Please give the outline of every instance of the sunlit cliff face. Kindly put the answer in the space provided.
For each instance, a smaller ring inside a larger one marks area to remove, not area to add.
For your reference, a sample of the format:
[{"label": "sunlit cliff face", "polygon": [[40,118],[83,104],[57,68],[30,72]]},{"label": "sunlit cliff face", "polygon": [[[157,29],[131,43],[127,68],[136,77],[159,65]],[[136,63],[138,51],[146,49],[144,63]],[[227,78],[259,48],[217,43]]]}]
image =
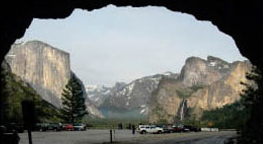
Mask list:
[{"label": "sunlit cliff face", "polygon": [[46,44],[36,41],[32,41],[24,44],[14,44],[9,52],[6,57],[9,64],[10,62],[10,66],[13,73],[21,77],[24,81],[29,83],[42,97],[45,100],[53,104],[58,107],[62,106],[60,100],[61,96],[61,92],[67,83],[70,77],[70,64],[69,53],[56,49]]},{"label": "sunlit cliff face", "polygon": [[[150,107],[149,114],[149,121],[153,123],[158,121],[162,119],[166,119],[169,123],[173,123],[175,117],[178,117],[178,113],[181,102],[182,103],[183,99],[187,99],[187,107],[192,109],[192,114],[194,114],[197,118],[201,117],[203,110],[210,110],[216,108],[220,108],[227,104],[230,104],[240,99],[240,95],[245,87],[240,82],[247,82],[246,75],[251,69],[251,64],[246,61],[242,62],[226,63],[222,65],[219,65],[195,57],[195,61],[191,61],[187,60],[185,65],[188,69],[184,68],[177,81],[169,81],[163,80],[160,85],[153,97],[152,103]],[[215,73],[218,75],[216,79],[212,79]],[[194,76],[191,70],[195,71],[198,69]],[[191,64],[190,63],[190,67],[188,62],[195,63],[195,65]],[[226,65],[223,71],[223,65]],[[202,69],[200,71],[200,65]],[[190,82],[192,84],[189,86]]]}]

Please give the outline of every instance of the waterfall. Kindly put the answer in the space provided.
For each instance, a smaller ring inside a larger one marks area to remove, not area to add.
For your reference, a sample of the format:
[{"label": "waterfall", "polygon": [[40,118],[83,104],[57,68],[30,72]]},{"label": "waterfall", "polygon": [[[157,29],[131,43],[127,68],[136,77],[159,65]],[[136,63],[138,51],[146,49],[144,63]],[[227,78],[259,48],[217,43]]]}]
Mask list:
[{"label": "waterfall", "polygon": [[186,101],[185,97],[182,101],[182,104],[180,110],[180,121],[182,121],[184,117],[185,105]]},{"label": "waterfall", "polygon": [[183,98],[182,101],[181,101],[176,113],[177,113],[174,118],[174,122],[177,123],[181,123],[184,118],[188,116],[188,112],[187,99],[185,98]]}]

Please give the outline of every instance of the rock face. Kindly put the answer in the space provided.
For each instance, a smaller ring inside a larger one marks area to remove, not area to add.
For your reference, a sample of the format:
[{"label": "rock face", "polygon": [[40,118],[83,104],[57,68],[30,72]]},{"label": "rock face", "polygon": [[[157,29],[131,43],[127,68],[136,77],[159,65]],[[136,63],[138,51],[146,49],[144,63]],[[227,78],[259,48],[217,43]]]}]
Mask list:
[{"label": "rock face", "polygon": [[216,81],[217,81],[223,77],[225,75],[227,75],[228,70],[230,66],[228,63],[218,58],[217,58],[210,56],[207,59],[207,61],[196,57],[191,57],[186,60],[186,63],[182,69],[181,72],[179,79],[184,85],[189,87],[195,85],[209,85]]},{"label": "rock face", "polygon": [[[213,83],[209,86],[205,87],[201,89],[192,95],[194,96],[188,99],[190,105],[188,106],[192,107],[196,107],[197,106],[205,110],[221,107],[226,104],[232,103],[240,98],[239,96],[242,91],[245,87],[239,83],[242,82],[246,82],[247,80],[245,76],[246,73],[250,71],[251,66],[249,63],[245,62],[234,62],[230,67],[229,73],[223,77],[222,78],[222,79]],[[207,100],[207,103],[203,103],[206,102]]]},{"label": "rock face", "polygon": [[21,77],[24,81],[28,83],[41,95],[43,99],[53,104],[58,107],[61,107],[61,103],[60,100],[62,91],[64,87],[68,81],[70,77],[70,60],[69,53],[59,50],[39,41],[32,41],[22,44],[13,44],[9,52],[6,57],[7,61],[10,65],[13,73]]},{"label": "rock face", "polygon": [[[28,41],[30,42],[13,44],[10,51],[6,56],[6,60],[9,64],[11,68],[12,73],[13,73],[20,77],[24,81],[30,84],[43,99],[57,107],[62,107],[61,100],[61,94],[63,89],[67,83],[70,78],[71,74],[70,63],[70,56],[67,52],[60,50],[42,42],[38,41]],[[91,114],[95,115],[102,116],[98,110],[92,105],[88,98],[86,98],[87,108]],[[85,94],[84,97],[88,97]]]},{"label": "rock face", "polygon": [[194,57],[188,58],[177,80],[162,79],[157,90],[153,94],[148,116],[149,122],[154,123],[164,121],[169,123],[173,123],[175,121],[180,121],[190,114],[195,116],[197,118],[201,116],[203,110],[210,110],[215,108],[219,108],[227,104],[232,103],[240,98],[240,94],[245,87],[239,83],[242,82],[246,82],[246,73],[250,71],[251,67],[250,63],[246,61],[242,62],[238,62],[228,63],[218,58],[213,57],[209,56],[206,60]]}]

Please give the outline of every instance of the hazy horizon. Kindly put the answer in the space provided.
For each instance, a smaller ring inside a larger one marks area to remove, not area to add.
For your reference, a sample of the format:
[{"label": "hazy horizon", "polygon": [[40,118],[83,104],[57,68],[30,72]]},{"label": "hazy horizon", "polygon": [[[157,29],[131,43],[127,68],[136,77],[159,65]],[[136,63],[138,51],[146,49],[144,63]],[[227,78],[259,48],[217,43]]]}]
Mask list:
[{"label": "hazy horizon", "polygon": [[191,15],[171,11],[163,7],[145,7],[141,8],[123,7],[117,7],[110,5],[101,9],[89,12],[84,10],[76,9],[67,19],[48,19],[44,20],[40,19],[34,19],[24,36],[19,41],[39,40],[70,53],[71,64],[71,68],[82,81],[86,85],[99,85],[112,86],[117,82],[123,82],[128,83],[141,77],[169,71],[175,73],[179,73],[187,57],[195,56],[204,59],[209,55],[218,57],[228,62],[247,60],[239,52],[233,39],[229,36],[221,32],[210,21],[198,21]]}]

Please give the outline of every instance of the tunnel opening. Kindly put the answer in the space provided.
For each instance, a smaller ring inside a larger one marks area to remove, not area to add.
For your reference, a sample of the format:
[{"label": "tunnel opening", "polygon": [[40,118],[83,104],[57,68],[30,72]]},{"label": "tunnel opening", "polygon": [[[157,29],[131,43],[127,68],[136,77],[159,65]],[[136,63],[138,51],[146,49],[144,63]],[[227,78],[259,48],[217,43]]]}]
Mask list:
[{"label": "tunnel opening", "polygon": [[[258,61],[256,61],[255,63],[258,63]],[[251,56],[248,56],[248,57],[251,57]],[[241,50],[244,51],[244,50]],[[41,16],[41,14],[40,15]],[[2,45],[2,43],[1,44]],[[238,39],[238,38],[237,39]],[[2,40],[2,39],[1,39]],[[249,55],[249,54],[248,54]],[[252,58],[253,59],[253,58]],[[260,65],[260,64],[259,64]],[[259,66],[260,67],[260,66]]]},{"label": "tunnel opening", "polygon": [[[127,97],[122,100],[123,105],[122,109],[126,109],[130,111],[136,111],[140,116],[140,113],[148,113],[147,109],[150,102],[149,98],[152,92],[157,89],[161,78],[158,77],[172,74],[175,80],[176,75],[187,75],[188,71],[180,73],[183,66],[189,64],[184,61],[188,59],[204,60],[207,73],[212,72],[212,67],[218,67],[218,71],[213,71],[219,74],[219,69],[223,69],[224,65],[217,65],[225,60],[231,63],[238,60],[242,61],[246,59],[240,56],[239,52],[231,49],[237,49],[232,39],[219,32],[218,29],[208,22],[199,22],[190,15],[175,13],[168,10],[162,7],[156,7],[134,8],[128,7],[118,8],[112,5],[110,5],[102,9],[92,12],[85,12],[81,10],[74,11],[70,17],[62,20],[42,20],[38,19],[34,20],[23,38],[17,41],[12,47],[11,51],[7,54],[6,58],[13,72],[32,85],[35,90],[40,93],[43,99],[57,106],[59,105],[60,94],[69,78],[70,71],[75,72],[80,78],[88,89],[92,89],[92,87],[101,87],[106,90],[119,89],[114,86],[119,83],[127,88],[110,95],[120,95],[120,93],[125,93],[122,97]],[[137,86],[137,79],[144,79],[144,77],[152,77],[156,82],[148,80],[141,85]],[[104,105],[110,105],[100,102],[99,106],[107,116],[109,113]],[[142,91],[143,88],[151,90],[137,94],[132,91]],[[126,89],[137,99],[131,99],[131,96],[126,94]],[[185,90],[181,89],[176,92],[184,96]],[[142,101],[132,106],[129,102]],[[93,102],[99,98],[90,96]],[[135,84],[137,89],[133,90],[127,87],[134,87]],[[190,75],[189,81],[196,81]],[[197,86],[199,84],[186,84],[190,86]],[[114,101],[114,98],[109,98],[108,101]],[[136,114],[129,113],[136,118]],[[224,67],[230,67],[229,64]]]}]

